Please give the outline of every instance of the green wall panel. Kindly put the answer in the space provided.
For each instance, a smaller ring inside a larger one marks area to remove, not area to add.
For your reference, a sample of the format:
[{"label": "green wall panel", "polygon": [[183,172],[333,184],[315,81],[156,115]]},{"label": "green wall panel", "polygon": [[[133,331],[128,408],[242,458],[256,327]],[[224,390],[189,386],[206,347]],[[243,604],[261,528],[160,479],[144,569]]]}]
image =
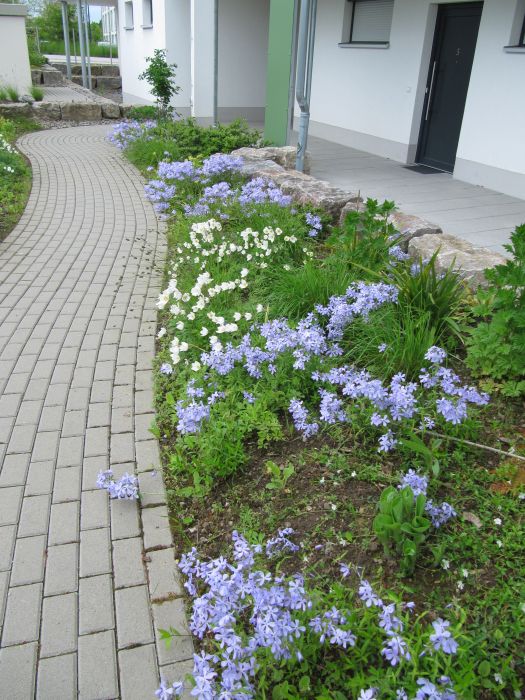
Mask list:
[{"label": "green wall panel", "polygon": [[289,96],[293,58],[292,54],[294,23],[294,0],[271,0],[270,10],[268,52],[267,79],[267,95],[265,117],[265,138],[278,145],[285,145],[287,140],[289,117]]}]

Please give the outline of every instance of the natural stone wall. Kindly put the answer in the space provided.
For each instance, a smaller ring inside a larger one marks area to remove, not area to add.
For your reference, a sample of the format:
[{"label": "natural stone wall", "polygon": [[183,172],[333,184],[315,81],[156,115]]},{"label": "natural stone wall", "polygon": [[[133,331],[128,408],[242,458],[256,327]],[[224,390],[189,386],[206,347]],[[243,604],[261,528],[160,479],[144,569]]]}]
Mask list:
[{"label": "natural stone wall", "polygon": [[[232,152],[244,158],[243,173],[249,177],[262,177],[270,179],[277,184],[298,203],[309,204],[327,211],[335,224],[341,225],[348,213],[362,207],[363,203],[358,194],[344,191],[325,182],[294,170],[295,164],[295,147],[286,147],[242,148]],[[452,266],[471,288],[486,284],[484,270],[506,262],[506,257],[484,248],[476,247],[464,240],[448,234],[444,234],[438,225],[416,216],[397,211],[391,215],[390,220],[403,237],[401,244],[413,259],[428,259],[437,251],[436,260],[437,270],[443,272]],[[310,157],[307,153],[306,163],[310,166]]]},{"label": "natural stone wall", "polygon": [[436,268],[437,272],[443,272],[451,268],[455,269],[471,288],[476,288],[480,286],[486,286],[487,282],[484,274],[484,270],[500,264],[504,264],[508,261],[504,256],[485,248],[475,246],[464,240],[449,234],[433,235],[427,234],[410,240],[408,247],[408,253],[413,258],[427,260],[437,251],[436,260]]}]

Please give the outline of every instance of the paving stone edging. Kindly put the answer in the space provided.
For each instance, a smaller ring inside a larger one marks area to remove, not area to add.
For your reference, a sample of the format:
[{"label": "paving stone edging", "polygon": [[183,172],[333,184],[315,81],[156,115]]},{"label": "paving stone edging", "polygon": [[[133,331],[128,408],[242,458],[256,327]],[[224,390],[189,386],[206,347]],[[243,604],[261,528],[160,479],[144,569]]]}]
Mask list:
[{"label": "paving stone edging", "polygon": [[[341,224],[349,211],[354,211],[364,205],[360,193],[347,192],[324,181],[294,170],[296,148],[291,146],[280,147],[242,148],[232,152],[244,159],[243,171],[247,176],[268,178],[275,182],[287,194],[291,195],[294,201],[301,204],[310,204],[325,210],[331,216],[333,223]],[[397,211],[389,218],[402,235],[401,247],[415,260],[428,259],[436,252],[436,270],[442,273],[452,266],[471,288],[486,285],[484,270],[506,262],[505,257],[488,249],[474,245],[460,238],[444,232],[439,226],[420,217],[399,211]],[[309,171],[310,159],[307,154],[305,171]]]}]

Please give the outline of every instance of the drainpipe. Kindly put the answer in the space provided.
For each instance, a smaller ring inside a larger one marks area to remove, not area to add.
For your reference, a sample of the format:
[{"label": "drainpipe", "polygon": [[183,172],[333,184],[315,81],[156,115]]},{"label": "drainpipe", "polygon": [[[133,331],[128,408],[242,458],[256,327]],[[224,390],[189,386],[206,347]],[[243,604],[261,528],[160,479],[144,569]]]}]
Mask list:
[{"label": "drainpipe", "polygon": [[78,29],[80,49],[81,59],[82,81],[84,87],[88,88],[87,77],[86,65],[85,42],[85,37],[84,30],[82,24],[82,9],[81,0],[77,0],[77,11]]},{"label": "drainpipe", "polygon": [[296,169],[301,172],[304,170],[304,159],[307,147],[308,131],[310,115],[310,101],[313,57],[317,4],[317,0],[301,0],[301,6],[298,43],[296,98],[301,110],[299,124],[296,163]]},{"label": "drainpipe", "polygon": [[216,127],[218,124],[218,76],[219,46],[219,0],[214,0],[214,66],[213,89],[213,123]]},{"label": "drainpipe", "polygon": [[92,91],[91,61],[90,56],[90,24],[89,5],[87,4],[87,0],[85,0],[84,23],[85,32],[86,40],[86,50],[87,68],[88,88]]},{"label": "drainpipe", "polygon": [[62,18],[64,41],[65,45],[66,61],[67,76],[68,80],[72,80],[71,59],[69,33],[68,11],[67,4],[64,0],[62,0],[61,6],[62,12]]},{"label": "drainpipe", "polygon": [[190,0],[190,116],[195,117],[195,57],[195,0]]}]

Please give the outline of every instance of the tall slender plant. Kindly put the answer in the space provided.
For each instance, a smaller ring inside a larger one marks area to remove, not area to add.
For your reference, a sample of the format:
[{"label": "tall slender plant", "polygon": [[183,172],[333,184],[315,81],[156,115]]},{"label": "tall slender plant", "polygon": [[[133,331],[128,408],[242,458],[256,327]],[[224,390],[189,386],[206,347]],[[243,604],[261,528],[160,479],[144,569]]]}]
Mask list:
[{"label": "tall slender plant", "polygon": [[169,64],[166,59],[166,50],[162,49],[155,49],[153,56],[146,58],[147,66],[146,70],[139,75],[139,80],[146,80],[150,86],[151,92],[156,98],[157,113],[159,119],[166,119],[172,116],[174,110],[170,105],[170,101],[172,97],[180,92],[180,87],[175,84],[175,74],[176,64]]}]

